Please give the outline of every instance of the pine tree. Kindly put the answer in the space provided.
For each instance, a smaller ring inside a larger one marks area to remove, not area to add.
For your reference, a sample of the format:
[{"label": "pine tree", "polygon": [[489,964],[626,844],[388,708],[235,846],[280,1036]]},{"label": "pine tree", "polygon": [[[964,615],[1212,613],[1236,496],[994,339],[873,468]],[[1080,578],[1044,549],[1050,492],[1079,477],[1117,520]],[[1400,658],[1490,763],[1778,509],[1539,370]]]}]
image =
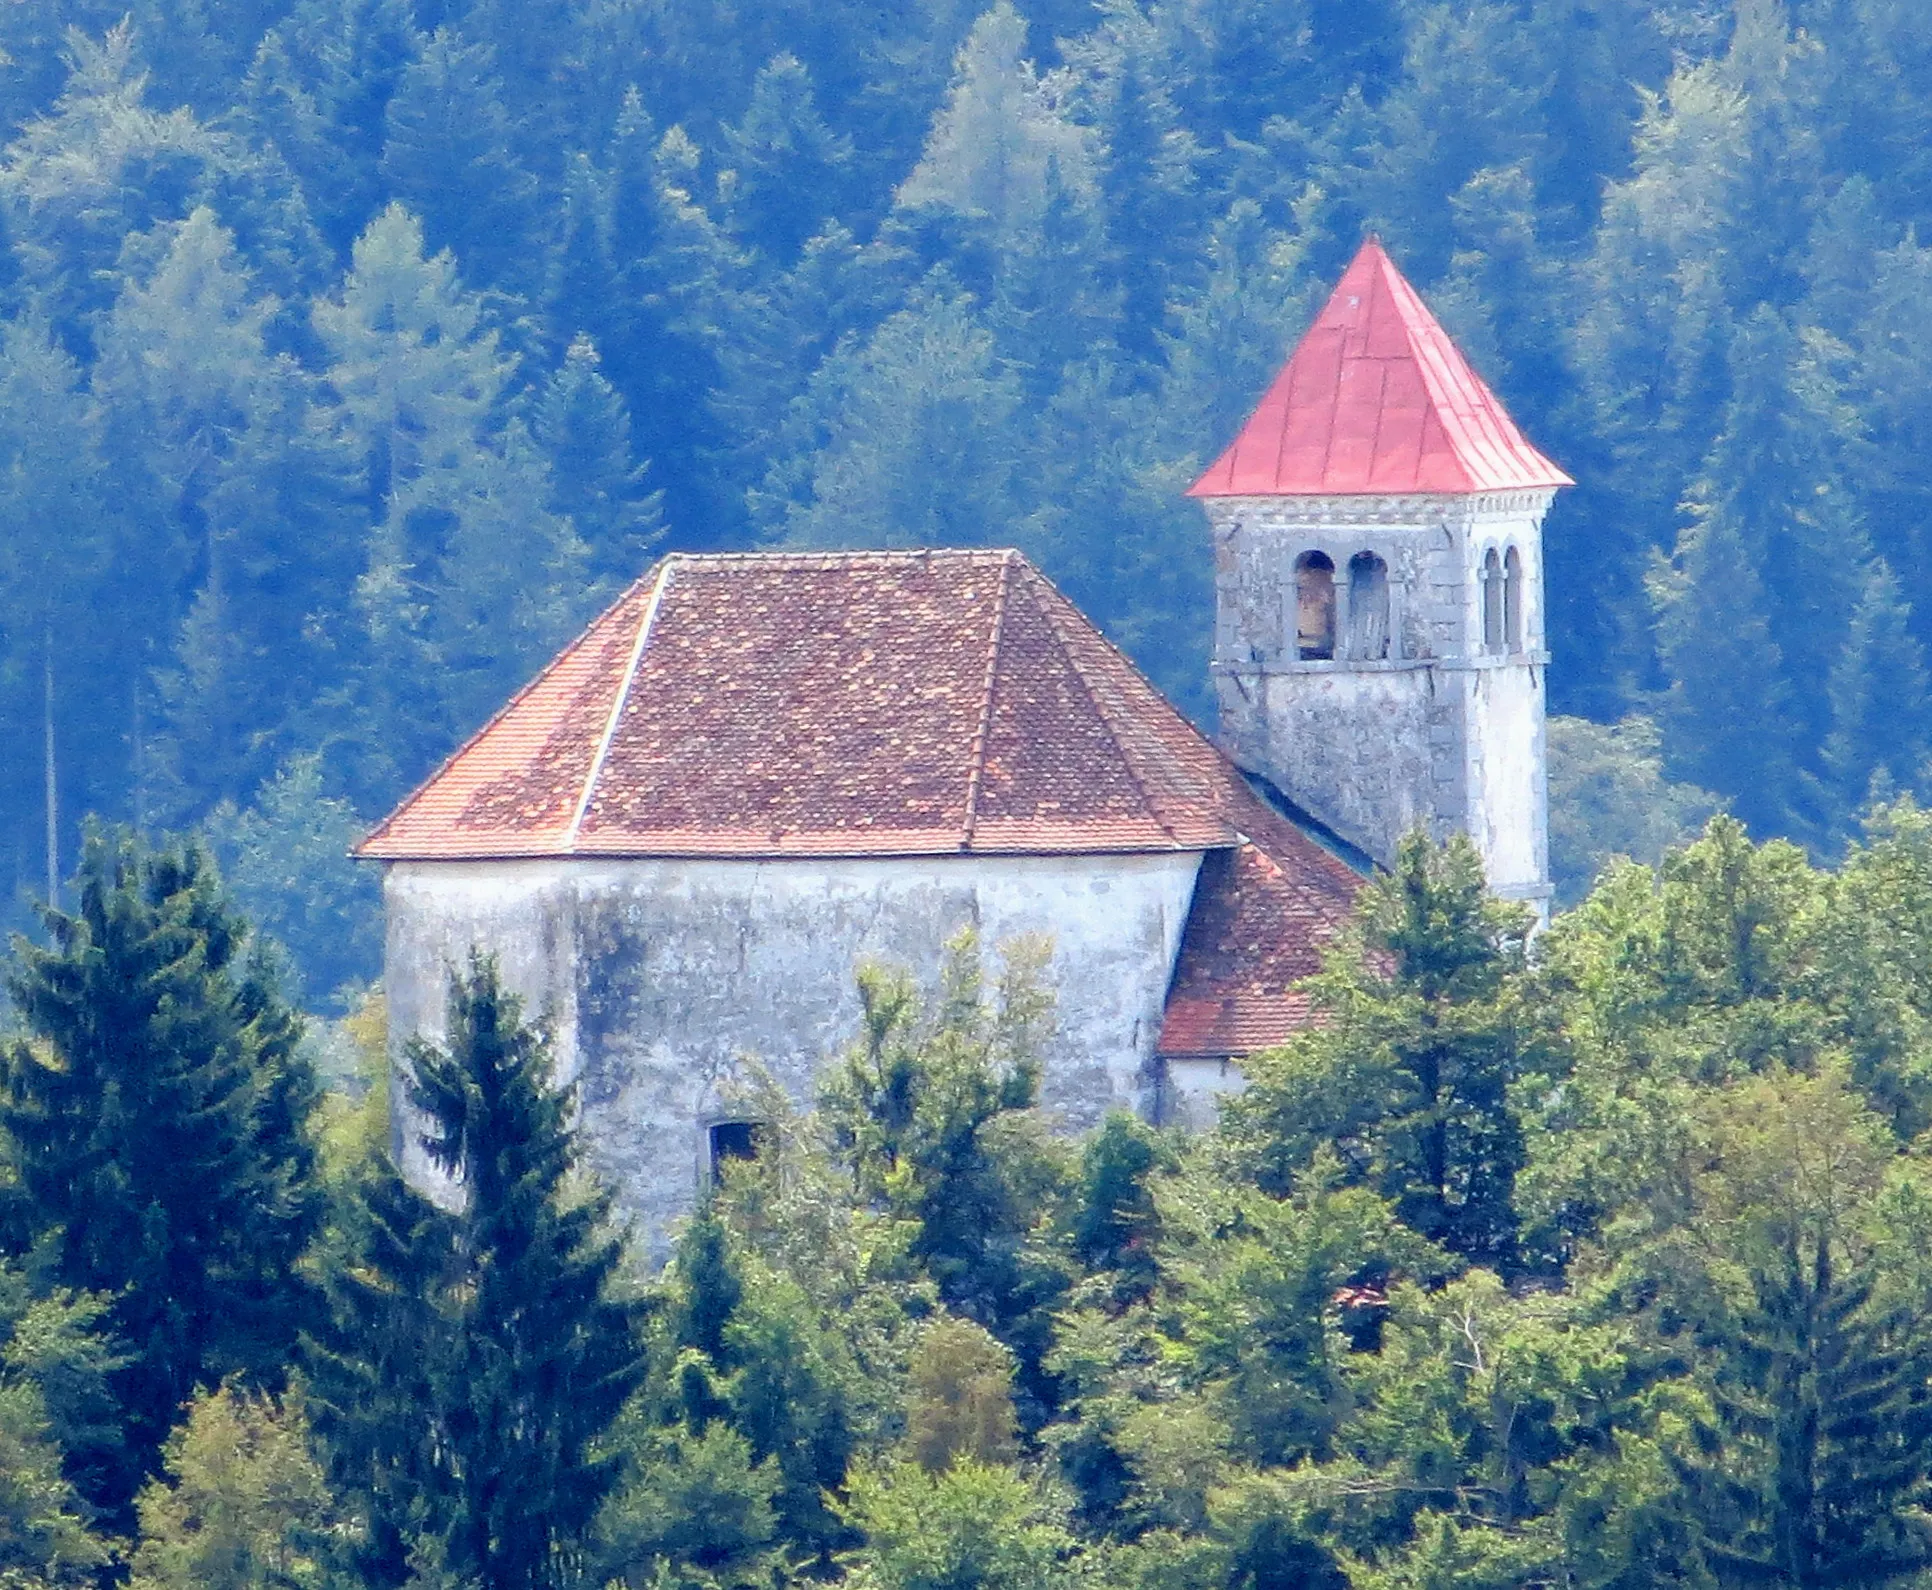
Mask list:
[{"label": "pine tree", "polygon": [[540,1590],[567,1582],[599,1506],[616,1480],[614,1461],[596,1446],[642,1378],[637,1306],[614,1296],[622,1247],[607,1231],[611,1200],[577,1187],[578,1157],[570,1126],[573,1098],[552,1084],[552,1053],[541,1033],[523,1023],[520,1002],[502,988],[494,962],[475,957],[451,986],[445,1047],[416,1041],[407,1049],[407,1098],[423,1124],[423,1149],[462,1199],[453,1223],[453,1272],[445,1278],[441,1306],[451,1316],[451,1359],[436,1366],[436,1411],[445,1443],[447,1511],[432,1515],[451,1568],[489,1590]]},{"label": "pine tree", "polygon": [[1888,564],[1881,558],[1873,561],[1846,633],[1844,647],[1829,676],[1828,691],[1832,725],[1822,750],[1829,808],[1838,834],[1848,835],[1875,782],[1892,789],[1911,788],[1922,774],[1932,723],[1924,649],[1910,632],[1910,609]]},{"label": "pine tree", "polygon": [[[128,835],[94,829],[85,842],[74,913],[46,910],[50,947],[19,941],[9,989],[31,1035],[9,1051],[0,1117],[17,1150],[18,1174],[53,1281],[113,1298],[108,1322],[134,1354],[116,1377],[137,1469],[152,1463],[178,1406],[194,1389],[235,1373],[270,1387],[279,1380],[312,1293],[297,1263],[317,1230],[321,1207],[307,1125],[319,1089],[299,1046],[300,1024],[249,950],[245,924],[228,908],[206,855],[193,845],[149,850]],[[132,1495],[118,1488],[95,1499],[119,1509]]]},{"label": "pine tree", "polygon": [[446,27],[437,29],[400,76],[387,107],[381,171],[394,198],[422,216],[433,248],[453,251],[470,280],[507,292],[530,293],[540,284],[532,269],[547,239],[540,233],[536,209],[537,183],[520,158],[517,137],[503,105],[494,52],[485,44],[468,42]]},{"label": "pine tree", "polygon": [[602,373],[596,345],[581,334],[570,343],[563,362],[540,395],[534,416],[534,439],[545,450],[552,487],[549,511],[570,523],[583,544],[592,575],[607,582],[625,583],[641,574],[652,551],[664,534],[660,494],[646,489],[648,465],[632,461],[630,420],[622,398]]},{"label": "pine tree", "polygon": [[810,73],[794,55],[781,52],[758,71],[744,116],[724,133],[733,168],[732,205],[740,238],[784,269],[793,265],[808,239],[820,231],[828,218],[839,216],[847,206],[853,156],[851,140],[828,127],[817,108]]}]

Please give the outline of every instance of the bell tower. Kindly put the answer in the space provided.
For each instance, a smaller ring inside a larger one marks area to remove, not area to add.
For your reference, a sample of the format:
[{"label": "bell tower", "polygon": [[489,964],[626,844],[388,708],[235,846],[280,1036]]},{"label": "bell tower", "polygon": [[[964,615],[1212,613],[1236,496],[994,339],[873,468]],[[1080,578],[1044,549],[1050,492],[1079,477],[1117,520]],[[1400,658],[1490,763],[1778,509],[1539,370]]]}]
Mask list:
[{"label": "bell tower", "polygon": [[1529,444],[1376,240],[1367,243],[1235,441],[1190,489],[1211,520],[1217,595],[1214,665],[1223,744],[1236,763],[1384,865],[1411,828],[1470,834],[1482,855],[1493,892],[1547,909],[1549,893],[1545,759],[1545,646],[1541,525],[1551,501],[1572,479]]}]

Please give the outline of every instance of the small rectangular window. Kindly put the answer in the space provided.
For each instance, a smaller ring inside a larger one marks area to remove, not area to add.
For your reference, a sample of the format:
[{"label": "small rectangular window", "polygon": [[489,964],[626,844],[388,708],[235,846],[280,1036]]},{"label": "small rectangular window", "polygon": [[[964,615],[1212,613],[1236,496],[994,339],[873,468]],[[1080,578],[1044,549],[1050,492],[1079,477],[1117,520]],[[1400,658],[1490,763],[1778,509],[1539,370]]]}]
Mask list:
[{"label": "small rectangular window", "polygon": [[761,1149],[765,1133],[762,1123],[747,1121],[733,1121],[714,1124],[709,1129],[710,1165],[714,1182],[722,1179],[727,1161],[756,1159]]}]

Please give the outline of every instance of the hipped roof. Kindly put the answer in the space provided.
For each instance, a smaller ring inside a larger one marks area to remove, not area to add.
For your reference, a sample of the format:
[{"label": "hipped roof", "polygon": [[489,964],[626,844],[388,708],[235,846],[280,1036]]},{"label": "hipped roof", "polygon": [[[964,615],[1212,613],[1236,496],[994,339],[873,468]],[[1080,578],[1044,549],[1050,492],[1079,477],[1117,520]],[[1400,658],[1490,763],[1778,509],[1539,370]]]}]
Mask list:
[{"label": "hipped roof", "polygon": [[359,854],[382,859],[598,855],[655,856],[1120,852],[1209,849],[1238,842],[1222,796],[1229,770],[1220,755],[1022,556],[1004,550],[669,557],[635,585],[363,842]]}]

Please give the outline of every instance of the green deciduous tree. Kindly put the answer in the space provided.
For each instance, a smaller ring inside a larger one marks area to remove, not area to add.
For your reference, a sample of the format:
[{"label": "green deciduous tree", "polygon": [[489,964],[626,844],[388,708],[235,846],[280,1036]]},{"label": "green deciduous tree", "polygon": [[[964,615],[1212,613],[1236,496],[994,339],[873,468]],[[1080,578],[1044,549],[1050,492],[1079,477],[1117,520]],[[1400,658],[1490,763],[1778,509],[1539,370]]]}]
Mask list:
[{"label": "green deciduous tree", "polygon": [[308,1445],[308,1425],[298,1398],[276,1401],[229,1385],[197,1396],[163,1450],[164,1477],[151,1482],[137,1499],[141,1531],[130,1560],[130,1585],[136,1590],[326,1590],[344,1583],[328,1567],[351,1526],[334,1501]]},{"label": "green deciduous tree", "polygon": [[1364,890],[1359,926],[1310,986],[1325,1023],[1272,1054],[1255,1059],[1248,1093],[1229,1108],[1230,1132],[1262,1186],[1278,1192],[1294,1185],[1323,1145],[1332,1144],[1352,1173],[1380,1191],[1418,1233],[1471,1260],[1507,1266],[1515,1261],[1517,1234],[1514,1183],[1524,1155],[1522,1131],[1508,1092],[1532,1062],[1533,1032],[1520,998],[1530,912],[1488,896],[1474,845],[1458,836],[1439,848],[1419,833],[1404,841],[1391,874]]}]

